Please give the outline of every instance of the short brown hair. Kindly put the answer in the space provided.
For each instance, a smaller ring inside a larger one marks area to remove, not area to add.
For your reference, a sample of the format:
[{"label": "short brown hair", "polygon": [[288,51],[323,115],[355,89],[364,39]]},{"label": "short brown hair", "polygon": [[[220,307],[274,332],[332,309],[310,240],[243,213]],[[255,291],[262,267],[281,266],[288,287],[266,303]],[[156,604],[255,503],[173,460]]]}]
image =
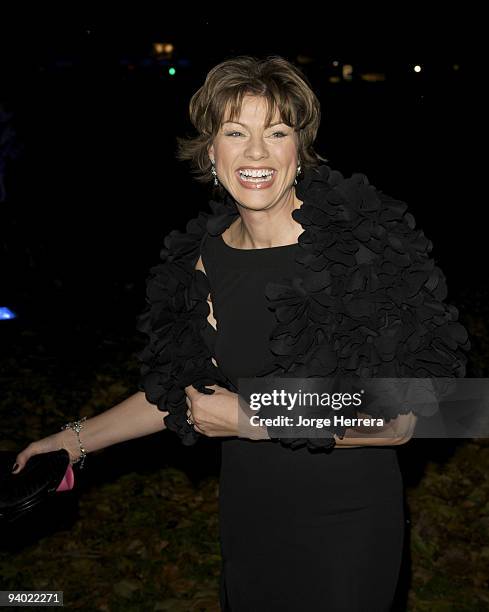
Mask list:
[{"label": "short brown hair", "polygon": [[178,146],[176,156],[179,161],[189,161],[196,181],[202,183],[211,183],[213,179],[208,151],[224,119],[223,114],[226,108],[230,106],[232,120],[239,118],[243,97],[247,95],[264,96],[268,105],[266,125],[270,124],[277,108],[283,121],[298,133],[298,153],[302,169],[315,166],[328,161],[313,150],[313,146],[318,130],[321,118],[320,103],[312,89],[309,81],[299,68],[281,56],[273,55],[261,59],[254,56],[242,55],[225,60],[211,69],[207,75],[204,83],[191,98],[189,106],[190,121],[197,131],[199,135],[185,139],[177,137]]}]

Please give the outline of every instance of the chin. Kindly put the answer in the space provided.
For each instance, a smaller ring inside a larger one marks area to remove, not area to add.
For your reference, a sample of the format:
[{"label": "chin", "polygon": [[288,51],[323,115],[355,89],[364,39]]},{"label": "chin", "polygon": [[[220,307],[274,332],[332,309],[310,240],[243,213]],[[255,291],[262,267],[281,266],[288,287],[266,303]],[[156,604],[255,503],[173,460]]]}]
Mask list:
[{"label": "chin", "polygon": [[242,206],[242,207],[247,208],[251,210],[262,210],[268,208],[271,202],[271,199],[263,199],[259,202],[249,202],[246,198],[233,196],[236,202]]}]

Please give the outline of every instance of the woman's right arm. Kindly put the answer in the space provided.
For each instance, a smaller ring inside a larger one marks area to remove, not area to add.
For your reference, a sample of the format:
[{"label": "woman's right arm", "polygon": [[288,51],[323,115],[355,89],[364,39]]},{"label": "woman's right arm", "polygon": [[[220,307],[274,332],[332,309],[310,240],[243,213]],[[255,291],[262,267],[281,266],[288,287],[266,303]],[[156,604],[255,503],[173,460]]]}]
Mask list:
[{"label": "woman's right arm", "polygon": [[[136,393],[109,409],[85,421],[80,432],[80,439],[87,452],[93,452],[121,442],[151,434],[166,428],[163,419],[168,413],[159,410],[155,404],[150,403],[146,400],[144,392],[140,391]],[[69,429],[61,432],[75,439],[77,444],[76,433]]]},{"label": "woman's right arm", "polygon": [[[80,431],[80,440],[87,453],[102,449],[121,442],[151,434],[166,429],[163,419],[169,412],[159,410],[156,405],[148,402],[143,391],[139,391],[111,408],[95,416],[85,420]],[[80,456],[80,449],[76,433],[71,428],[57,432],[47,437],[30,443],[26,448],[17,455],[16,462],[20,467],[15,473],[19,472],[32,455],[64,448],[68,451],[72,463]]]}]

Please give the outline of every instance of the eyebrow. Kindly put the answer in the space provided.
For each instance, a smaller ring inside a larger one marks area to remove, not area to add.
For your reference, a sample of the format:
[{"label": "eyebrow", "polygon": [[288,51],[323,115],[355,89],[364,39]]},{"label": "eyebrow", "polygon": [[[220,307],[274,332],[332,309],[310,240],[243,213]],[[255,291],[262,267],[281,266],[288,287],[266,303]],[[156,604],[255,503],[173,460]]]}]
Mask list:
[{"label": "eyebrow", "polygon": [[[224,125],[227,123],[235,123],[241,125],[242,125],[245,127],[250,127],[245,124],[246,123],[242,123],[235,121],[227,121],[222,124]],[[272,124],[271,123],[269,127],[273,127],[273,126],[282,124],[284,122],[281,121],[277,122]]]}]

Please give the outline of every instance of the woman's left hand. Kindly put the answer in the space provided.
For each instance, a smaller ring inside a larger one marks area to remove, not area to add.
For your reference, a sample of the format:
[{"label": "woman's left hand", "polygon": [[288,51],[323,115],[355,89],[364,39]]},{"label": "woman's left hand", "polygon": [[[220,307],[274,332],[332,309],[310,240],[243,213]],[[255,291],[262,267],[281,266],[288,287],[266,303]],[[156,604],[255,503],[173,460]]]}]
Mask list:
[{"label": "woman's left hand", "polygon": [[238,396],[237,394],[217,385],[206,385],[206,388],[214,389],[214,393],[210,394],[201,393],[191,385],[184,388],[186,395],[186,401],[189,409],[187,412],[193,422],[195,430],[204,435],[211,437],[215,437],[238,436]]}]

